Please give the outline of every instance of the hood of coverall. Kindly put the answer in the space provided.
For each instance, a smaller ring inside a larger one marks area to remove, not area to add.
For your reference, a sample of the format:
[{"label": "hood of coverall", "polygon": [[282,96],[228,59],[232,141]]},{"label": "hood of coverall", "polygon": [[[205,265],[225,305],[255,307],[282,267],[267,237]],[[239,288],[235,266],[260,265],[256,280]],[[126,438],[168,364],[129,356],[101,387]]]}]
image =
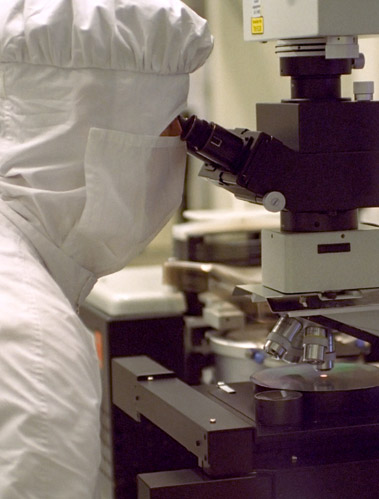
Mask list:
[{"label": "hood of coverall", "polygon": [[[78,234],[78,227],[87,202],[110,207],[109,198],[115,199],[114,214],[120,207],[112,188],[122,181],[126,199],[141,190],[141,197],[150,197],[150,212],[161,203],[160,197],[173,198],[173,209],[179,205],[182,193],[179,184],[172,185],[167,192],[143,191],[151,171],[136,171],[127,155],[123,159],[123,174],[110,181],[106,176],[114,174],[108,164],[103,164],[100,176],[85,167],[89,136],[96,142],[96,131],[114,131],[115,139],[123,141],[123,135],[145,137],[157,137],[185,107],[190,74],[204,63],[212,48],[212,39],[205,21],[179,0],[15,0],[0,3],[0,195],[3,202],[22,219],[22,227],[28,226],[59,248],[67,256],[98,277],[121,268],[142,244],[146,244],[167,220],[150,228],[148,218],[138,220],[139,214],[133,211],[133,206],[123,214],[130,234],[133,226],[144,225],[144,236],[136,234],[129,242],[127,234],[120,244],[124,245],[125,258],[111,258],[119,249],[111,247],[113,234],[108,230],[108,220],[93,217],[88,227],[89,235]],[[172,137],[159,137],[163,140],[180,140]],[[168,179],[158,185],[164,190]],[[98,147],[113,149],[107,143]],[[108,162],[105,155],[100,161]]]}]

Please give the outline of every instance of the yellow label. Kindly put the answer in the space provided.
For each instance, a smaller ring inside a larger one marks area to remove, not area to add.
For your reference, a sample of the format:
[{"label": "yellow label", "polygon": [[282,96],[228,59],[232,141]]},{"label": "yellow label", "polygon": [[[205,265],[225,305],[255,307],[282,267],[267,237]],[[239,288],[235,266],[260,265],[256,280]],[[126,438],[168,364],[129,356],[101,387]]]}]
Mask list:
[{"label": "yellow label", "polygon": [[259,35],[264,34],[264,18],[262,17],[258,17],[254,18],[251,18],[251,31],[252,35]]}]

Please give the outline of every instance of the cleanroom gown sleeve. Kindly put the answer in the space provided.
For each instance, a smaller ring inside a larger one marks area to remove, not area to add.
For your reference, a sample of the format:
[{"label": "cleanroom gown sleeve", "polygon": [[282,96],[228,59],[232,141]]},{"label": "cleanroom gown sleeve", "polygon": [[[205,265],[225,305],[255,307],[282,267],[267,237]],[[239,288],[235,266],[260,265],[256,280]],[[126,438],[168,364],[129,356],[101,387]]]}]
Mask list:
[{"label": "cleanroom gown sleeve", "polygon": [[1,499],[93,499],[100,457],[99,414],[101,391],[98,364],[92,335],[84,326],[57,284],[48,272],[39,255],[18,229],[0,213],[0,283],[0,495]]}]

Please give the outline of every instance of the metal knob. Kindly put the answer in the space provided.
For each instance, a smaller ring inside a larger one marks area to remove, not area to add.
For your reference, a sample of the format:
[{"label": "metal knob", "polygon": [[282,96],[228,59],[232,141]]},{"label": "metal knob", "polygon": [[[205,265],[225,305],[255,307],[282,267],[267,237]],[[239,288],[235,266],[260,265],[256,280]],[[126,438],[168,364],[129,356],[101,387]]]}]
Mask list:
[{"label": "metal knob", "polygon": [[353,87],[355,99],[357,101],[369,101],[373,100],[374,92],[374,82],[372,81],[357,81],[353,83]]},{"label": "metal knob", "polygon": [[268,211],[277,213],[278,212],[282,211],[285,207],[286,203],[286,199],[284,195],[280,192],[276,191],[272,191],[264,195],[263,200],[263,205]]}]

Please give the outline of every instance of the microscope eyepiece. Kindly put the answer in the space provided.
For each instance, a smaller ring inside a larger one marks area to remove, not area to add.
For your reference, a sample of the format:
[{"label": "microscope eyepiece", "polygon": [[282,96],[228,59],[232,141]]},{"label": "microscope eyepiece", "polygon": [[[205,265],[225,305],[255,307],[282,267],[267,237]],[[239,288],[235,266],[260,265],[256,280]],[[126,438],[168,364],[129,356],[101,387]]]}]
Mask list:
[{"label": "microscope eyepiece", "polygon": [[182,128],[181,139],[187,142],[188,149],[191,154],[218,168],[235,174],[242,166],[242,159],[247,148],[247,141],[242,137],[213,123],[202,120],[194,115],[187,119],[180,116],[179,120]]},{"label": "microscope eyepiece", "polygon": [[188,142],[194,149],[198,150],[202,150],[208,141],[212,132],[212,124],[198,118],[194,115],[186,119],[179,115],[179,120],[182,128],[181,139]]}]

